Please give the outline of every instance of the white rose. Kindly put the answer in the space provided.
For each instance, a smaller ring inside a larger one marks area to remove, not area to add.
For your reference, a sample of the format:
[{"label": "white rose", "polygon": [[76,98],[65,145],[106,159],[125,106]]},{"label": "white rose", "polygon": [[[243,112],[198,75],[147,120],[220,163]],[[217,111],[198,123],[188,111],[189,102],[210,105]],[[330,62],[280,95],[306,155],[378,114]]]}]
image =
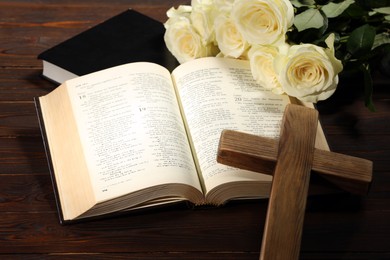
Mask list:
[{"label": "white rose", "polygon": [[228,17],[224,15],[219,15],[215,20],[214,27],[215,25],[215,31],[216,39],[219,48],[223,55],[227,57],[239,58],[241,56],[247,51],[249,45],[242,36],[240,32],[238,31],[236,26],[234,22]]},{"label": "white rose", "polygon": [[325,52],[330,60],[336,72],[336,74],[340,73],[343,69],[343,67],[342,62],[335,57],[335,53],[334,44],[335,36],[333,33],[329,35],[325,41],[325,44],[326,42],[328,48],[325,49]]},{"label": "white rose", "polygon": [[273,46],[269,45],[255,45],[257,46],[252,46],[248,53],[252,74],[257,83],[259,83],[263,88],[269,89],[276,94],[283,94],[284,92],[278,79],[278,76],[274,68],[274,62],[275,58],[279,55],[278,47]]},{"label": "white rose", "polygon": [[340,61],[335,58],[333,48],[333,42],[331,47],[328,42],[329,49],[325,49],[315,45],[310,44],[294,45],[289,48],[285,56],[279,57],[275,63],[281,85],[286,93],[303,101],[315,103],[315,102],[329,98],[335,91],[338,83],[338,75],[342,70],[342,65]]},{"label": "white rose", "polygon": [[177,9],[173,7],[172,7],[167,11],[167,15],[168,19],[164,24],[165,28],[168,28],[170,25],[175,23],[181,20],[188,20],[190,15],[192,11],[192,7],[187,5],[180,5]]},{"label": "white rose", "polygon": [[201,5],[212,5],[214,0],[192,0],[191,2],[191,6],[193,7],[197,7]]},{"label": "white rose", "polygon": [[188,20],[178,20],[174,23],[170,23],[167,27],[164,36],[164,40],[168,49],[179,62],[181,63],[198,58],[212,55],[211,48],[214,46],[203,45],[202,40],[200,36]]},{"label": "white rose", "polygon": [[293,6],[289,0],[241,0],[235,2],[232,9],[232,17],[236,24],[239,30],[247,41],[251,44],[269,45],[284,41],[287,30],[292,26],[294,17]]},{"label": "white rose", "polygon": [[216,9],[223,13],[230,13],[233,6],[234,0],[214,0],[214,4]]},{"label": "white rose", "polygon": [[216,10],[215,10],[214,6],[210,0],[204,1],[198,0],[196,1],[192,1],[192,6],[193,8],[190,17],[192,24],[202,38],[204,44],[208,44],[215,41],[214,25],[215,14]]}]

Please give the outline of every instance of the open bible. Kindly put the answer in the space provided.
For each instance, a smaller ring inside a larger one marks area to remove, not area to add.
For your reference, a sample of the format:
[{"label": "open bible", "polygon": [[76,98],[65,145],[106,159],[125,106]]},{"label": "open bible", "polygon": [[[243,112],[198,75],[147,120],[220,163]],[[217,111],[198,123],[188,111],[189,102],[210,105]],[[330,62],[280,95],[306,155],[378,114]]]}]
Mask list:
[{"label": "open bible", "polygon": [[[187,201],[195,205],[220,205],[232,199],[268,197],[272,176],[233,168],[217,163],[216,156],[221,131],[225,129],[237,130],[272,138],[278,138],[284,107],[292,101],[286,96],[273,94],[254,82],[248,61],[211,57],[198,59],[178,66],[172,73],[160,65],[144,62],[131,63],[103,70],[67,81],[50,93],[36,99],[39,115],[62,221],[69,221],[118,212],[183,201]],[[327,149],[326,141],[320,127],[316,147]]]}]

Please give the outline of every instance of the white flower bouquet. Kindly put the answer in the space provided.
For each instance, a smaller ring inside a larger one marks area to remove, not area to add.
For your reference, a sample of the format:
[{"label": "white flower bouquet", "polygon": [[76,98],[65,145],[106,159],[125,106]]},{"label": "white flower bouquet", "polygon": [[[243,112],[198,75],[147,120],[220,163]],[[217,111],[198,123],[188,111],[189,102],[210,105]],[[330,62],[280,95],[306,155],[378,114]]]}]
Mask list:
[{"label": "white flower bouquet", "polygon": [[328,98],[335,92],[339,79],[339,74],[345,67],[361,69],[366,77],[366,106],[373,111],[372,96],[372,84],[370,74],[370,63],[389,52],[390,48],[390,17],[390,0],[344,0],[216,0],[192,0],[191,5],[182,5],[176,8],[172,7],[167,13],[168,19],[165,24],[166,32],[164,37],[167,47],[180,63],[206,56],[215,56],[249,60],[254,79],[265,88],[271,89],[274,93],[290,95],[304,101],[315,103]]}]

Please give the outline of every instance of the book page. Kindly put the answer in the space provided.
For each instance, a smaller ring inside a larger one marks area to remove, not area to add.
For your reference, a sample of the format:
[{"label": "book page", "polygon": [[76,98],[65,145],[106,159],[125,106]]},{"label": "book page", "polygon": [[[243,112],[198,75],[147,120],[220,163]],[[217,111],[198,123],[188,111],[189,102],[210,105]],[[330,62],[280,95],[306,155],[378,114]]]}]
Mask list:
[{"label": "book page", "polygon": [[204,183],[204,187],[207,192],[220,184],[230,182],[271,181],[271,176],[240,170],[220,164],[216,162],[218,144],[222,130],[227,129],[240,131],[272,138],[279,137],[280,125],[285,107],[289,102],[288,97],[274,94],[263,88],[254,81],[247,61],[216,58],[203,58],[183,64],[172,72],[181,101],[182,106],[195,152],[199,170]]},{"label": "book page", "polygon": [[103,201],[152,186],[170,183],[180,183],[194,186],[200,190],[200,186],[192,156],[169,72],[159,65],[148,63],[133,63],[116,67],[95,73],[67,82],[78,128],[94,189],[98,201]]},{"label": "book page", "polygon": [[49,162],[49,168],[51,175],[53,181],[57,205],[60,210],[60,218],[67,220],[75,218],[96,204],[96,202],[83,153],[77,132],[76,122],[73,115],[70,101],[67,92],[66,85],[61,85],[53,91],[46,95],[39,98],[39,102],[42,114],[42,122],[40,122],[44,139],[47,138],[47,144],[45,141],[45,147]]}]

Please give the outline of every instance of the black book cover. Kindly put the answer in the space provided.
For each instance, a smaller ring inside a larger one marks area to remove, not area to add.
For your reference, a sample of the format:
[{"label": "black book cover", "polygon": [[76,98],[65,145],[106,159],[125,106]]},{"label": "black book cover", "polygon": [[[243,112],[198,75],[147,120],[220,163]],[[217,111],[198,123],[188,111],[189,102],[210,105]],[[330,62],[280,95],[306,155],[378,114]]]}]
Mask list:
[{"label": "black book cover", "polygon": [[[163,24],[132,9],[129,9],[67,40],[45,51],[38,55],[38,59],[48,62],[79,76],[111,67],[127,63],[141,61],[153,62],[161,65],[172,71],[179,63],[167,49],[163,38],[165,31]],[[55,78],[50,78],[50,75],[44,75],[50,79],[57,82]]]}]

